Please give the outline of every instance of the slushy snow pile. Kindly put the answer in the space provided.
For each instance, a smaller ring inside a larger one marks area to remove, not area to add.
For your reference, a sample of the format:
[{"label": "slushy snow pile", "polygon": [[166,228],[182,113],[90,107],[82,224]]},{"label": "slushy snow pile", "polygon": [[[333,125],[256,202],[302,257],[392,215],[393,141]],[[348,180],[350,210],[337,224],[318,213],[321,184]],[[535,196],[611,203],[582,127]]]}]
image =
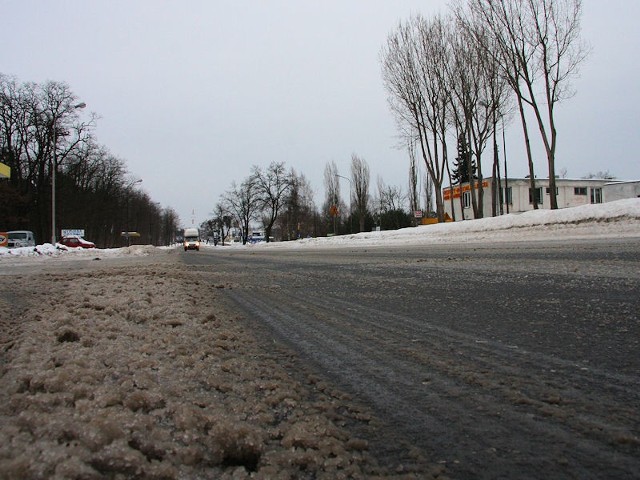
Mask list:
[{"label": "slushy snow pile", "polygon": [[[367,451],[368,443],[350,434],[344,424],[371,422],[371,413],[312,374],[291,367],[291,352],[271,342],[267,348],[256,340],[260,337],[226,303],[221,289],[232,288],[215,269],[195,269],[182,263],[178,248],[126,262],[95,262],[91,268],[68,269],[63,261],[58,269],[4,277],[8,283],[0,298],[0,477],[10,479],[249,479],[416,478],[379,469]],[[436,478],[438,467],[420,467],[421,478]],[[29,298],[30,309],[10,299],[18,293]]]}]

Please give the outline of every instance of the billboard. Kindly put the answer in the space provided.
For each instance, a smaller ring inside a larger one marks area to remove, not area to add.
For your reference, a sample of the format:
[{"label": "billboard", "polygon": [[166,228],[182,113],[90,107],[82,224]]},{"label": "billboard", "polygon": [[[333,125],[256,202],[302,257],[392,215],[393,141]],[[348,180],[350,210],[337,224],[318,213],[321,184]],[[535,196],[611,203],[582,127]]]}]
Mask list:
[{"label": "billboard", "polygon": [[85,229],[62,229],[60,234],[64,237],[69,236],[75,236],[84,237],[85,233]]}]

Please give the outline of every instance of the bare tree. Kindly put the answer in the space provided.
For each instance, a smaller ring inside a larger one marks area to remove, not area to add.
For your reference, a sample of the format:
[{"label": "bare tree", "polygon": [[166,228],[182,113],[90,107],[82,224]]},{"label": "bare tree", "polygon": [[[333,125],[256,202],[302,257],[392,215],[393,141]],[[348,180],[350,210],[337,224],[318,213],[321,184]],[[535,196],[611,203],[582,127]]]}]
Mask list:
[{"label": "bare tree", "polygon": [[428,172],[435,185],[437,214],[440,221],[444,221],[444,205],[442,197],[442,186],[447,160],[446,134],[450,126],[447,116],[448,88],[443,71],[446,56],[447,27],[445,22],[440,16],[429,21],[417,15],[405,23],[401,23],[389,36],[381,54],[382,60],[382,74],[385,87],[389,95],[389,105],[395,115],[401,134],[416,141]]},{"label": "bare tree", "polygon": [[333,226],[334,234],[337,233],[336,223],[338,214],[340,210],[340,187],[337,166],[334,160],[326,164],[324,173],[325,195],[325,203],[323,208],[325,216],[333,217]]},{"label": "bare tree", "polygon": [[249,232],[250,223],[256,216],[259,210],[260,204],[260,197],[255,185],[253,177],[250,176],[238,186],[233,182],[230,190],[223,194],[221,201],[226,209],[234,215],[242,231],[242,241],[243,245],[247,243]]},{"label": "bare tree", "polygon": [[116,158],[104,147],[97,143],[92,133],[97,118],[95,114],[80,115],[77,109],[81,104],[67,84],[58,82],[20,84],[13,78],[0,74],[0,161],[11,166],[11,178],[3,185],[1,203],[6,204],[0,212],[0,224],[33,230],[40,241],[52,230],[52,173],[56,172],[56,205],[55,212],[57,225],[84,229],[87,236],[97,244],[104,247],[120,246],[120,232],[127,229],[129,211],[133,212],[141,230],[141,240],[150,243],[167,242],[176,232],[168,224],[178,222],[175,212],[161,209],[145,192],[131,193],[126,180],[127,170],[124,161]]},{"label": "bare tree", "polygon": [[273,227],[277,219],[284,200],[291,186],[291,179],[284,166],[284,162],[272,162],[264,173],[259,167],[254,165],[252,175],[254,184],[261,201],[261,206],[263,215],[266,241],[269,243]]},{"label": "bare tree", "polygon": [[[448,104],[456,127],[458,143],[464,145],[469,158],[462,163],[468,168],[462,175],[470,185],[470,194],[474,218],[481,218],[483,197],[481,188],[482,182],[482,173],[481,154],[485,144],[486,124],[476,130],[478,111],[480,99],[479,84],[482,80],[481,60],[474,47],[474,43],[469,41],[464,35],[464,31],[453,27],[448,29],[448,45],[451,61],[445,63],[447,75],[446,79],[450,86],[450,92],[451,96]],[[472,154],[475,154],[476,162],[472,162]],[[478,190],[476,183],[481,186]]]},{"label": "bare tree", "polygon": [[327,205],[331,206],[333,205],[337,206],[340,202],[340,185],[337,177],[338,173],[336,162],[334,161],[326,163],[324,175],[325,193],[325,198]]},{"label": "bare tree", "polygon": [[[499,159],[498,136],[498,119],[502,119],[502,133],[504,138],[504,123],[505,117],[510,117],[513,106],[513,91],[510,89],[508,80],[501,73],[501,68],[495,56],[491,55],[486,55],[485,60],[486,69],[488,70],[488,81],[486,91],[487,95],[486,102],[488,109],[487,114],[491,121],[491,132],[493,143],[492,187],[492,216],[496,216],[498,207],[500,215],[504,213],[503,209],[504,203]],[[486,35],[480,35],[480,39],[487,42],[488,46],[481,49],[485,51],[492,48],[490,45],[491,39]],[[506,153],[503,151],[505,167],[505,176],[506,174]]]},{"label": "bare tree", "polygon": [[[511,99],[513,92],[510,87],[508,78],[504,74],[503,69],[496,55],[491,53],[495,51],[495,41],[487,30],[485,25],[477,20],[474,16],[468,15],[459,7],[455,10],[456,18],[456,30],[460,32],[464,45],[473,52],[472,63],[476,65],[477,69],[473,76],[476,80],[476,101],[473,109],[472,134],[473,140],[471,144],[476,156],[479,170],[478,177],[482,180],[482,167],[480,155],[491,136],[493,141],[492,190],[492,215],[495,216],[497,205],[502,212],[502,201],[496,201],[502,194],[501,189],[497,134],[498,119],[502,119],[504,125],[504,117],[509,115],[511,110]],[[479,193],[483,191],[482,183],[479,184]],[[482,200],[480,195],[480,206]]]},{"label": "bare tree", "polygon": [[353,185],[353,203],[355,212],[358,217],[359,225],[359,231],[362,232],[365,230],[365,222],[369,209],[369,194],[370,174],[369,167],[366,161],[355,154],[352,154],[351,171],[351,181]]},{"label": "bare tree", "polygon": [[228,202],[220,201],[214,206],[213,217],[209,222],[210,227],[214,236],[214,243],[216,233],[219,233],[219,237],[223,247],[224,246],[226,237],[228,236],[231,228],[233,214],[228,209]]},{"label": "bare tree", "polygon": [[433,182],[431,178],[428,174],[425,174],[424,177],[423,191],[424,197],[424,210],[427,212],[426,215],[431,216],[434,211],[434,186]]},{"label": "bare tree", "polygon": [[54,168],[64,167],[66,159],[91,137],[90,129],[93,125],[94,117],[88,122],[81,122],[74,105],[78,100],[67,84],[56,82],[48,82],[43,85],[32,83],[18,84],[16,80],[0,74],[0,146],[3,160],[10,166],[12,173],[10,183],[18,192],[30,196],[37,208],[33,208],[29,215],[29,222],[37,237],[44,238],[45,232],[50,231],[52,173]]},{"label": "bare tree", "polygon": [[587,179],[602,179],[611,180],[616,179],[616,176],[613,174],[608,170],[605,171],[591,172],[580,178]]},{"label": "bare tree", "polygon": [[162,237],[162,245],[168,246],[174,243],[176,239],[176,234],[177,226],[179,223],[179,218],[177,212],[169,207],[163,210],[161,223],[162,225],[161,231]]},{"label": "bare tree", "polygon": [[398,186],[390,185],[385,184],[382,178],[378,178],[378,193],[383,212],[384,211],[402,210],[402,206],[405,200],[405,196],[402,192],[402,188]]},{"label": "bare tree", "polygon": [[[557,135],[555,117],[555,108],[558,103],[574,94],[570,82],[590,50],[580,38],[580,21],[582,6],[581,0],[493,0],[489,2],[482,0],[469,0],[471,14],[484,24],[492,39],[490,53],[495,55],[516,95],[521,113],[526,143],[528,139],[523,103],[530,106],[534,112],[547,158],[549,181],[550,207],[557,208],[555,180],[555,156],[557,144]],[[533,182],[532,164],[529,145],[527,144],[530,166],[530,176]]]},{"label": "bare tree", "polygon": [[382,178],[378,177],[377,181],[378,193],[378,197],[374,203],[376,206],[379,223],[382,229],[386,228],[397,229],[411,225],[411,220],[409,215],[403,206],[407,198],[403,193],[401,187],[390,185],[386,185]]},{"label": "bare tree", "polygon": [[[508,101],[508,88],[495,57],[487,53],[489,42],[489,37],[482,26],[458,11],[450,32],[451,61],[446,64],[451,95],[450,105],[453,119],[455,123],[459,141],[461,136],[466,139],[466,143],[475,157],[477,181],[472,171],[472,162],[467,163],[468,171],[465,176],[469,179],[471,199],[475,218],[484,216],[484,181],[482,155],[491,137],[495,138],[498,113],[505,110],[504,104]],[[497,149],[494,148],[494,168],[495,170]]]},{"label": "bare tree", "polygon": [[409,141],[407,147],[410,162],[409,171],[409,200],[410,210],[413,215],[415,211],[420,210],[420,195],[418,191],[418,185],[419,171],[415,153],[415,143]]},{"label": "bare tree", "polygon": [[291,240],[308,236],[316,236],[317,224],[316,226],[317,214],[313,198],[313,191],[309,182],[303,174],[298,175],[293,168],[290,173],[291,182],[291,186],[285,199],[282,212],[279,219],[280,227],[283,240]]}]

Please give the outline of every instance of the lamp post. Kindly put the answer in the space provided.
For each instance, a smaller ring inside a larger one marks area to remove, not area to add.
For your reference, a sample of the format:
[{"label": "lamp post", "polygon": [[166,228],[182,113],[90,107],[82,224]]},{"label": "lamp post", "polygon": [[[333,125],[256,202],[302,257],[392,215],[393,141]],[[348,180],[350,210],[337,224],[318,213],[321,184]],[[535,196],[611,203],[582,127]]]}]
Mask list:
[{"label": "lamp post", "polygon": [[353,233],[352,222],[352,182],[350,178],[336,174],[336,178],[337,177],[344,179],[348,181],[350,185],[349,206],[349,211],[350,227],[350,231],[351,235]]},{"label": "lamp post", "polygon": [[[51,221],[52,227],[51,242],[55,247],[56,241],[56,218],[56,181],[57,159],[57,115],[54,113],[52,122],[53,126],[53,154],[52,177],[52,204],[51,215],[52,219]],[[86,107],[86,103],[82,102],[73,106],[73,109],[82,109]]]}]

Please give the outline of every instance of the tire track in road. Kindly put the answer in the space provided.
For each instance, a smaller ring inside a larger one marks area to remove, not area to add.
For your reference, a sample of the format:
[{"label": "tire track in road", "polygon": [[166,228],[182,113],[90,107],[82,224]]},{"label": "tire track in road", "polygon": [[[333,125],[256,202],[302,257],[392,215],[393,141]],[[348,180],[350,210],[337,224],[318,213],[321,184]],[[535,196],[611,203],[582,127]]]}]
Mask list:
[{"label": "tire track in road", "polygon": [[[574,432],[584,435],[597,435],[600,441],[615,442],[622,435],[638,437],[637,425],[633,433],[627,424],[629,419],[637,415],[633,406],[640,405],[640,378],[592,367],[588,367],[551,355],[525,350],[516,345],[504,345],[499,342],[470,335],[433,324],[428,321],[376,310],[359,305],[348,309],[358,311],[360,322],[367,324],[370,328],[387,332],[389,338],[405,338],[396,343],[406,346],[399,350],[449,378],[457,378],[463,383],[489,390],[502,402],[513,403],[522,407],[527,406],[529,411],[539,416],[560,415],[564,406],[570,406],[572,414],[563,420]],[[606,414],[607,422],[593,415],[593,399],[584,393],[591,391],[598,391],[597,405],[601,414]],[[455,362],[434,361],[434,354],[446,357],[446,352],[439,352],[445,344],[448,352],[456,352]],[[333,304],[353,305],[349,302],[333,299]],[[579,390],[566,384],[568,380],[580,386]],[[423,345],[424,349],[410,348],[415,343]],[[383,324],[379,321],[383,318],[387,321]],[[404,332],[412,332],[408,337]],[[366,342],[372,339],[362,338]]]},{"label": "tire track in road", "polygon": [[632,406],[640,404],[637,378],[595,369],[585,371],[573,362],[462,333],[419,319],[383,311],[332,296],[316,296],[293,289],[235,289],[228,294],[252,316],[267,325],[281,338],[324,371],[325,375],[345,389],[372,403],[380,414],[420,446],[435,455],[458,477],[478,478],[478,471],[488,478],[539,478],[551,472],[564,471],[567,475],[587,478],[598,471],[609,477],[633,478],[640,465],[637,439],[638,418]]}]

